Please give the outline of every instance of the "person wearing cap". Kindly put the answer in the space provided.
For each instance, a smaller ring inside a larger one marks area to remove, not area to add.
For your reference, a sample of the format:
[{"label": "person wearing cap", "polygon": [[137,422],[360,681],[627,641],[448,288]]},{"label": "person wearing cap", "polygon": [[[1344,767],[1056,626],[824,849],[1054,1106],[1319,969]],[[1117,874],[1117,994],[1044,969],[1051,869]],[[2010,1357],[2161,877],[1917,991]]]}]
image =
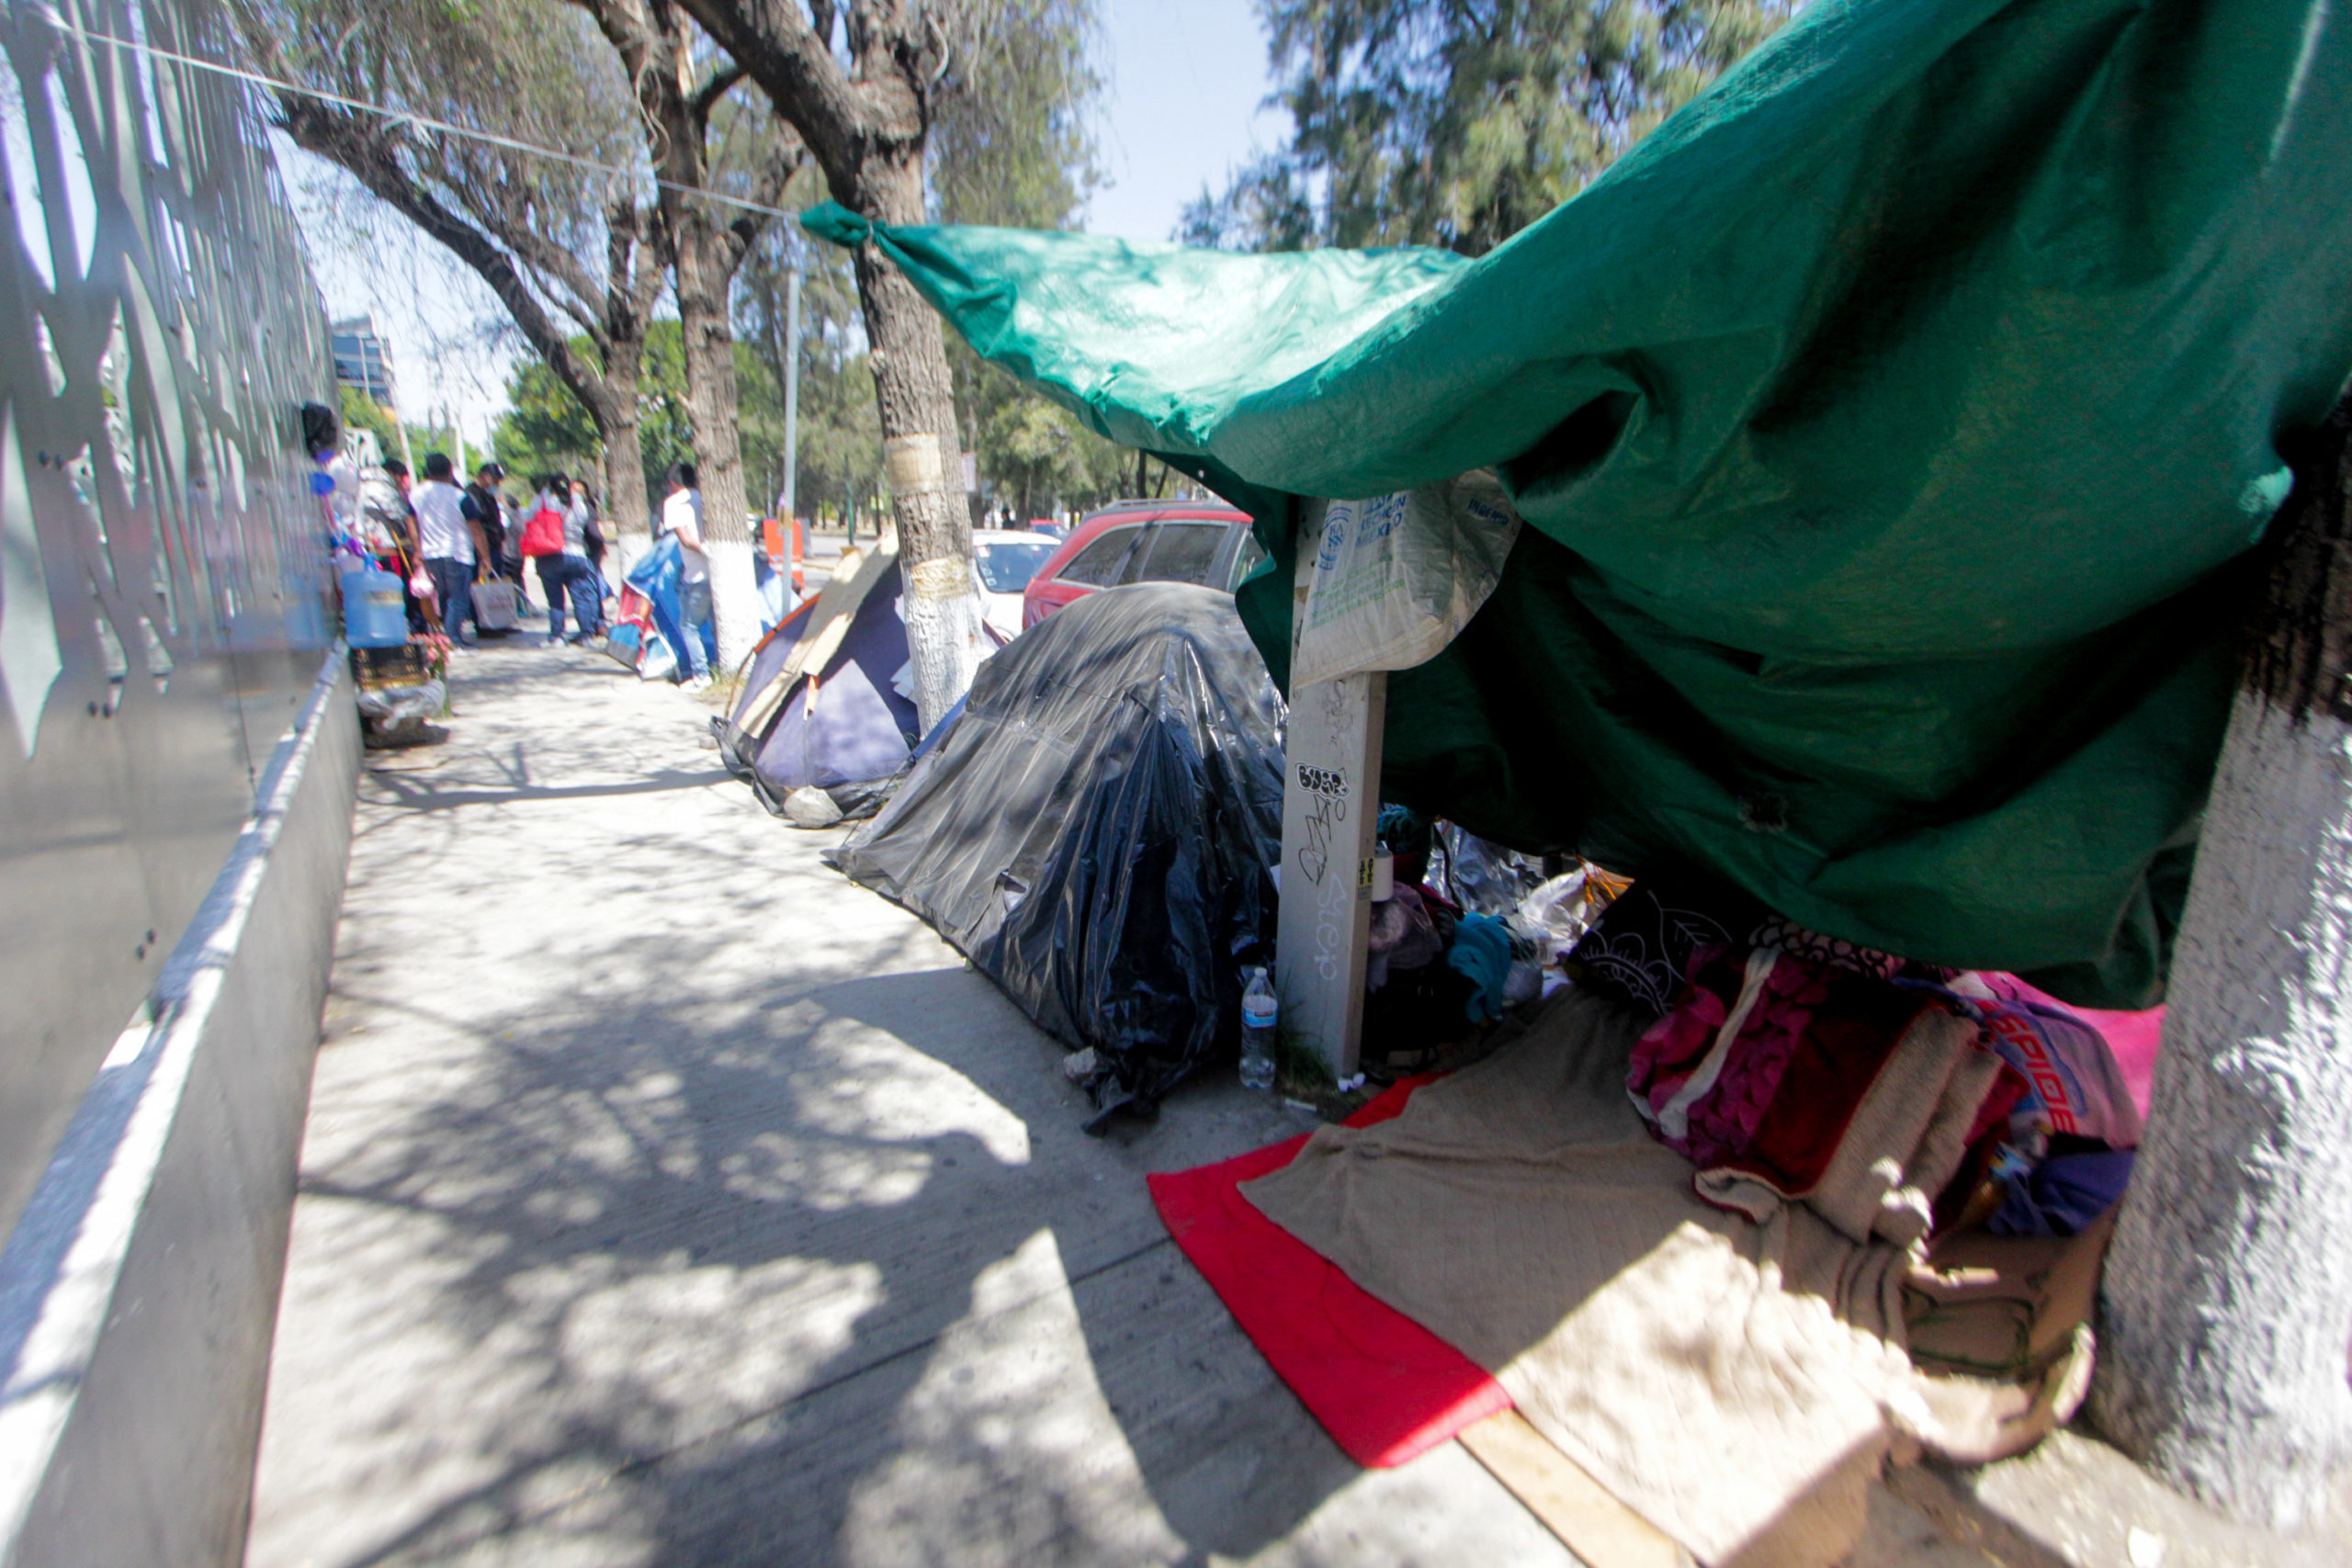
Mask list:
[{"label": "person wearing cap", "polygon": [[386,459],[380,466],[393,491],[386,499],[397,511],[390,520],[390,530],[395,535],[396,547],[385,568],[401,577],[405,607],[412,635],[429,628],[424,605],[415,595],[414,570],[424,561],[410,470],[400,459]]},{"label": "person wearing cap", "polygon": [[505,470],[495,461],[485,461],[477,471],[474,482],[464,488],[464,517],[478,527],[484,544],[484,553],[479,564],[481,575],[509,578],[520,586],[522,579],[519,562],[510,570],[506,563],[507,547],[504,508],[496,487],[505,479]]}]

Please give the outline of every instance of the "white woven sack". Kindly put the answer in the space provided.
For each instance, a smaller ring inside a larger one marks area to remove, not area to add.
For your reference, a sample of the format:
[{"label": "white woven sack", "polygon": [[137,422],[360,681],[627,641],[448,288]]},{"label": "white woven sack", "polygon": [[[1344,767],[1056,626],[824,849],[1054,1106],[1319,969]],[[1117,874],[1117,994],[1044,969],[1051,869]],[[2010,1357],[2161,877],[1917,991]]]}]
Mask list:
[{"label": "white woven sack", "polygon": [[1443,484],[1366,499],[1329,501],[1298,559],[1299,603],[1291,670],[1294,688],[1367,671],[1408,669],[1430,660],[1452,641],[1492,592],[1521,523],[1492,472],[1480,468]]}]

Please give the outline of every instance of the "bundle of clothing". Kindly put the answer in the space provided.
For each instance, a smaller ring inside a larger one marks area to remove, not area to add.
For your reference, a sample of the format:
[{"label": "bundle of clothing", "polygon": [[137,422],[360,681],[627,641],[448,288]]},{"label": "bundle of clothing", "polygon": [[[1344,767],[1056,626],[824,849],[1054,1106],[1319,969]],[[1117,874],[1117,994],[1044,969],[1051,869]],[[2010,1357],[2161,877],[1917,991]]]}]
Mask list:
[{"label": "bundle of clothing", "polygon": [[[1487,1058],[1419,1089],[1390,1121],[1318,1130],[1288,1159],[1238,1183],[1238,1200],[1490,1377],[1534,1428],[1703,1563],[1799,1564],[1838,1560],[1860,1538],[1869,1482],[1904,1443],[1971,1464],[2018,1453],[2072,1416],[2089,1382],[2098,1266],[2141,1115],[2097,1028],[2010,977],[1935,971],[1804,931],[1727,895],[1695,895],[1651,880],[1613,898],[1565,960],[1575,981],[1498,1032]],[[1398,954],[1431,948],[1407,936],[1387,947],[1393,988]]]},{"label": "bundle of clothing", "polygon": [[1368,1075],[1383,1082],[1436,1065],[1453,1047],[1471,1043],[1510,1011],[1540,999],[1562,982],[1555,961],[1577,941],[1625,883],[1583,862],[1549,879],[1538,860],[1485,841],[1447,821],[1429,822],[1405,807],[1389,804],[1377,819],[1381,852],[1393,855],[1393,894],[1374,901],[1368,937],[1367,992],[1378,1001],[1364,1016],[1362,1053]]},{"label": "bundle of clothing", "polygon": [[[1581,984],[1661,1014],[1634,1050],[1627,1088],[1655,1136],[1697,1165],[1695,1190],[1709,1201],[1760,1220],[1781,1202],[1808,1201],[1849,1234],[1908,1245],[1930,1235],[1983,1228],[1999,1235],[2074,1236],[2089,1227],[2122,1196],[2141,1133],[2141,1111],[2121,1065],[2097,1026],[2011,975],[1939,970],[1816,934],[1721,896],[1642,883],[1606,911],[1566,964]],[[1857,1171],[1854,1151],[1868,1147],[1878,1166]],[[1890,1139],[1901,1148],[1900,1169],[1884,1164]]]}]

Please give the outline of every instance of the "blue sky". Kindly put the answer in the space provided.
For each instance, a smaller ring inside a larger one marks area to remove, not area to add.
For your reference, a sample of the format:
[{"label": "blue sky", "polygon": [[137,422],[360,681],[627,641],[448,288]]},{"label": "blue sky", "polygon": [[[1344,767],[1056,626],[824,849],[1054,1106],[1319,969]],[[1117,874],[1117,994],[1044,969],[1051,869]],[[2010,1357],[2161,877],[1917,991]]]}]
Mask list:
[{"label": "blue sky", "polygon": [[[1228,171],[1279,141],[1283,119],[1259,107],[1269,89],[1262,32],[1250,0],[1102,0],[1103,25],[1100,67],[1106,85],[1096,122],[1105,181],[1091,199],[1084,226],[1095,232],[1149,242],[1170,239],[1186,202],[1222,184]],[[482,341],[481,323],[503,317],[492,296],[469,274],[388,213],[374,222],[371,239],[355,247],[343,225],[320,221],[322,212],[366,201],[350,182],[279,139],[279,152],[330,311],[336,316],[372,313],[389,348],[406,418],[420,422],[433,410],[450,409],[471,441],[481,439],[503,400],[503,387],[514,355],[513,346]]]},{"label": "blue sky", "polygon": [[1263,35],[1250,0],[1106,0],[1105,112],[1100,124],[1101,146],[1110,183],[1091,203],[1087,226],[1092,231],[1139,240],[1169,239],[1185,202],[1198,196],[1204,184],[1218,188],[1228,170],[1279,143],[1285,118],[1259,107],[1269,90]]}]

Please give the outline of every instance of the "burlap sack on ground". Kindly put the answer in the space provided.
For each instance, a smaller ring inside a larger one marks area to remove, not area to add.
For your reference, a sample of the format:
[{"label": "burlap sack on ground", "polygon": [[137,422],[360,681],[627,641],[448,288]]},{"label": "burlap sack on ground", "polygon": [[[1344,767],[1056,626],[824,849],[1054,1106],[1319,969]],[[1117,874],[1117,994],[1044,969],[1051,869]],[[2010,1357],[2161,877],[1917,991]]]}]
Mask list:
[{"label": "burlap sack on ground", "polygon": [[2012,1433],[2033,1392],[1928,1379],[1915,1371],[1902,1346],[1905,1252],[1888,1245],[1856,1246],[1801,1202],[1784,1205],[1761,1225],[1710,1206],[1693,1194],[1690,1163],[1650,1138],[1626,1097],[1627,1056],[1646,1019],[1596,996],[1563,995],[1522,1038],[1487,1061],[1419,1091],[1400,1118],[1365,1129],[1321,1128],[1290,1166],[1240,1189],[1251,1202],[1379,1298],[1424,1325],[1496,1376],[1531,1423],[1617,1495],[1707,1562],[1834,1562],[1860,1532],[1862,1484],[1896,1428],[1969,1450],[1995,1427]]}]

